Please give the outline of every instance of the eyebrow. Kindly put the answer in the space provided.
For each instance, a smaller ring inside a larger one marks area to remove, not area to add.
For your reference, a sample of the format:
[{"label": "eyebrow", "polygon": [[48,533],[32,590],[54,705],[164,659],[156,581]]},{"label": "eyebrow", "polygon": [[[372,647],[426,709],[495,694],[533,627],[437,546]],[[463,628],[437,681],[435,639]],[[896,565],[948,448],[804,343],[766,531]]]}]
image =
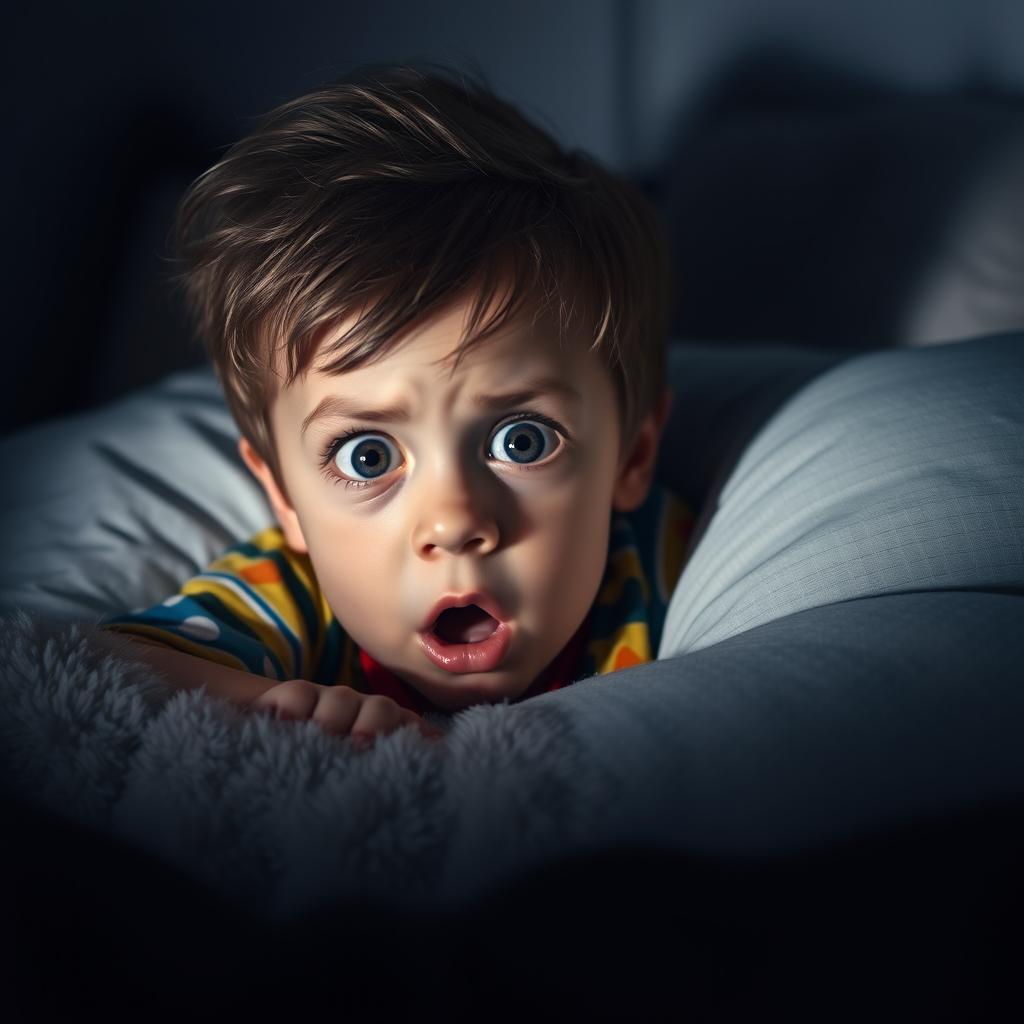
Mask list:
[{"label": "eyebrow", "polygon": [[[341,395],[331,395],[322,399],[302,423],[300,434],[304,435],[311,424],[318,419],[343,416],[353,419],[381,422],[407,422],[411,415],[405,406],[399,405],[375,409],[361,409],[361,400]],[[477,394],[470,401],[476,407],[482,409],[498,406],[520,405],[543,395],[555,394],[575,403],[583,402],[582,395],[577,389],[555,377],[541,377],[526,381],[520,390],[498,394]]]}]

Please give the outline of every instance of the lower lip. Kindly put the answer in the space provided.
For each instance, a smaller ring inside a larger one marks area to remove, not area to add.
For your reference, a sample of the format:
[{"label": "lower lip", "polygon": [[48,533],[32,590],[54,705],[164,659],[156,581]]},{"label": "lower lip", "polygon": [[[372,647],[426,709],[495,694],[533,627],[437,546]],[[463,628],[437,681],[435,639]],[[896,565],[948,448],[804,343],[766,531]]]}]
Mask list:
[{"label": "lower lip", "polygon": [[461,644],[445,642],[433,633],[418,633],[418,641],[423,652],[429,660],[446,671],[457,674],[487,672],[496,669],[505,657],[511,641],[511,630],[507,623],[499,622],[498,626],[490,636],[478,642]]}]

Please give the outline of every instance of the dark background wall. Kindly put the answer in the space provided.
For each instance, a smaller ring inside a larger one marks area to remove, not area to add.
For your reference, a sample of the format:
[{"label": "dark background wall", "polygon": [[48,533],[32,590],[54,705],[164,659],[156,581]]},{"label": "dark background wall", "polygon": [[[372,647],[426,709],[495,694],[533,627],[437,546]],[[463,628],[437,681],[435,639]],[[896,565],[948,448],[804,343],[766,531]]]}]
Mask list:
[{"label": "dark background wall", "polygon": [[335,3],[291,2],[61,3],[8,14],[3,45],[6,157],[0,164],[5,210],[3,432],[102,402],[202,359],[164,274],[164,239],[175,203],[189,182],[272,107],[365,61],[434,60],[483,70],[494,87],[572,146],[581,146],[641,184],[663,211],[672,233],[678,287],[673,329],[678,336],[719,342],[764,341],[851,348],[940,342],[968,334],[1024,326],[1024,229],[1018,173],[1024,91],[1024,4],[1008,0],[560,0]]}]

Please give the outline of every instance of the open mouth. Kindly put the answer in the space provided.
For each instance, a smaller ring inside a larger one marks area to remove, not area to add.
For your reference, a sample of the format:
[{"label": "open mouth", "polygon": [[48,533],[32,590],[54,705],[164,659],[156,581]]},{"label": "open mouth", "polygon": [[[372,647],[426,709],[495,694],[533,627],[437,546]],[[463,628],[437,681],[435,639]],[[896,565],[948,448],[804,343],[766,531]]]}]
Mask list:
[{"label": "open mouth", "polygon": [[492,635],[499,625],[498,621],[474,603],[467,606],[447,608],[439,615],[430,632],[445,643],[454,644],[477,643]]},{"label": "open mouth", "polygon": [[[431,663],[449,673],[458,674],[493,672],[502,665],[511,648],[515,627],[514,623],[496,618],[475,602],[460,606],[443,608],[430,627],[417,635],[417,642],[423,654]],[[495,603],[493,611],[503,614]]]}]

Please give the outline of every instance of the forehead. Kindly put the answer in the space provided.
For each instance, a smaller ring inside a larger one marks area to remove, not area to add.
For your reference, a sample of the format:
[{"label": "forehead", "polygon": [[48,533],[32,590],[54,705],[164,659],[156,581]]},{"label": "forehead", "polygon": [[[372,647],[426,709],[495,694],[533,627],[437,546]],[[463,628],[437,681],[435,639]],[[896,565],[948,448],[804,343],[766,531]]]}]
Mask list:
[{"label": "forehead", "polygon": [[[406,393],[442,395],[455,401],[463,391],[500,390],[506,382],[543,378],[569,383],[585,394],[594,374],[604,370],[597,357],[575,336],[560,337],[557,323],[547,314],[537,315],[529,307],[485,337],[475,339],[455,358],[468,330],[471,299],[454,302],[439,313],[411,327],[385,351],[344,372],[330,372],[329,365],[340,353],[331,348],[356,322],[355,314],[325,331],[307,370],[279,395],[294,410],[296,402],[305,406],[326,394],[340,392],[357,397],[382,397]],[[486,311],[482,322],[486,324],[491,310]]]}]

